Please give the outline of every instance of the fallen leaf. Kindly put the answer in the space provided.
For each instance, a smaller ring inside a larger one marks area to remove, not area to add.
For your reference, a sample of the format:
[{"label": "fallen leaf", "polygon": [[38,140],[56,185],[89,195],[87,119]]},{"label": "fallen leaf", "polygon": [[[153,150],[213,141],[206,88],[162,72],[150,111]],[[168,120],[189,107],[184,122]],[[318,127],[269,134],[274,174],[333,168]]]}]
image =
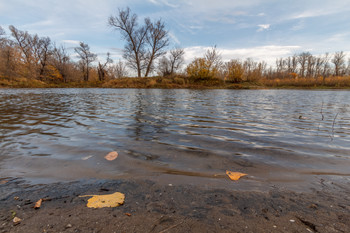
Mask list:
[{"label": "fallen leaf", "polygon": [[8,180],[2,180],[1,182],[0,180],[0,184],[5,184],[9,182]]},{"label": "fallen leaf", "polygon": [[115,160],[118,156],[118,153],[115,151],[108,153],[104,158],[109,161]]},{"label": "fallen leaf", "polygon": [[11,210],[12,218],[15,218],[17,213],[15,211]]},{"label": "fallen leaf", "polygon": [[35,202],[34,209],[39,209],[41,206],[43,199],[39,199],[36,203]]},{"label": "fallen leaf", "polygon": [[229,171],[227,169],[226,173],[229,177],[231,180],[235,180],[236,181],[240,179],[242,177],[247,175],[248,174],[237,172],[235,172]]},{"label": "fallen leaf", "polygon": [[17,224],[21,222],[23,220],[17,217],[14,217],[13,219],[13,223],[16,224]]},{"label": "fallen leaf", "polygon": [[92,198],[88,199],[87,207],[92,208],[114,207],[124,204],[125,195],[123,193],[117,192],[116,193],[105,195],[88,195],[78,196],[81,197],[90,197]]},{"label": "fallen leaf", "polygon": [[125,215],[130,217],[132,215],[129,213],[125,213]]}]

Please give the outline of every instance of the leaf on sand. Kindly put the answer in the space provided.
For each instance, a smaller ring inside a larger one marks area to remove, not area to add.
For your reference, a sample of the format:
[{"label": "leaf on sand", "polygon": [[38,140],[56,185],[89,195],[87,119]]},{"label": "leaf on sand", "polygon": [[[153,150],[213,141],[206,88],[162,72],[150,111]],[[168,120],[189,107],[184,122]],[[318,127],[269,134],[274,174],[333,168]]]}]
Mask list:
[{"label": "leaf on sand", "polygon": [[108,153],[104,158],[109,161],[113,161],[114,160],[118,157],[118,153],[115,151]]},{"label": "leaf on sand", "polygon": [[124,204],[125,195],[123,193],[117,192],[116,193],[105,195],[88,195],[78,196],[81,197],[90,197],[92,198],[88,199],[87,207],[92,208],[114,207]]},{"label": "leaf on sand", "polygon": [[39,209],[41,206],[43,199],[39,199],[35,204],[33,208],[35,209]]},{"label": "leaf on sand", "polygon": [[227,169],[226,173],[229,177],[230,179],[236,181],[240,179],[242,177],[247,175],[248,174],[237,172],[228,171]]},{"label": "leaf on sand", "polygon": [[17,224],[21,222],[23,220],[17,217],[14,217],[13,219],[13,223],[16,224]]}]

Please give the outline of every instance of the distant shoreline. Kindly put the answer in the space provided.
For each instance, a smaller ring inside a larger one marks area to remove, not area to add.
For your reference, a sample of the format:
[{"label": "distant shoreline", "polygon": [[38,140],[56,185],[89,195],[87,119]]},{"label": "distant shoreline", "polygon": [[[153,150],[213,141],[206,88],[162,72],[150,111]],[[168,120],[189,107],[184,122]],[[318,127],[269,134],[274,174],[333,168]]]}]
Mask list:
[{"label": "distant shoreline", "polygon": [[294,80],[288,79],[266,80],[262,80],[258,82],[249,82],[233,83],[218,79],[210,79],[194,80],[187,77],[177,76],[168,78],[164,77],[136,78],[124,78],[114,79],[102,82],[101,81],[54,83],[44,82],[39,80],[22,78],[16,79],[0,79],[0,88],[118,88],[122,89],[124,88],[159,89],[251,89],[255,90],[264,89],[303,89],[307,90],[312,89],[350,89],[350,77],[332,77],[325,80],[317,79],[304,79]]}]

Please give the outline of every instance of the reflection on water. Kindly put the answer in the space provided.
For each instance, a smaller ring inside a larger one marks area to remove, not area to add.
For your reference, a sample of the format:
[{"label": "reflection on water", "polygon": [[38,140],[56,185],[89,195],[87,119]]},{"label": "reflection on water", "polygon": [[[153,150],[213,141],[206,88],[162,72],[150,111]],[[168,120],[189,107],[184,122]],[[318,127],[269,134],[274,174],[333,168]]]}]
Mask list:
[{"label": "reflection on water", "polygon": [[[254,90],[250,91],[224,90],[173,90],[137,89],[14,89],[8,90],[2,89],[0,95],[0,176],[18,175],[25,176],[49,176],[65,178],[81,178],[85,177],[110,178],[126,175],[138,175],[155,176],[162,174],[207,177],[213,177],[226,169],[244,171],[254,175],[264,174],[267,178],[271,172],[289,171],[289,175],[312,173],[350,175],[350,169],[350,103],[350,92],[344,91]],[[116,149],[121,155],[115,163],[105,162],[102,156]],[[85,156],[89,156],[89,160],[82,160]]]}]

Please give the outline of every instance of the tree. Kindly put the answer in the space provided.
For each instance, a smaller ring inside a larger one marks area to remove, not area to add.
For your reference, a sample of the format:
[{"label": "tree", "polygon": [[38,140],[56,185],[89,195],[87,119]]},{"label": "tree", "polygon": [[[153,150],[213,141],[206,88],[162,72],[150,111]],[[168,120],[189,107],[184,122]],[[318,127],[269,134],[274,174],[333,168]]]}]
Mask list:
[{"label": "tree", "polygon": [[80,46],[75,48],[75,52],[77,53],[81,60],[82,69],[83,73],[84,81],[89,81],[89,78],[90,64],[96,60],[97,56],[97,55],[91,52],[90,53],[90,48],[87,43],[86,45],[84,42],[80,42]]},{"label": "tree", "polygon": [[147,77],[154,67],[153,66],[154,60],[155,60],[166,53],[162,50],[169,45],[168,33],[165,29],[165,24],[160,20],[159,20],[154,23],[152,23],[148,18],[145,20],[146,26],[147,24],[149,28],[149,32],[146,37],[146,40],[150,49],[147,53],[147,66],[146,70],[145,77]]},{"label": "tree", "polygon": [[4,47],[6,39],[3,37],[5,34],[5,33],[4,29],[0,26],[0,48]]},{"label": "tree", "polygon": [[152,23],[150,19],[146,18],[143,25],[139,26],[137,22],[137,14],[132,14],[130,8],[126,8],[125,10],[119,9],[118,15],[109,17],[108,24],[112,27],[121,32],[122,36],[126,42],[123,57],[127,60],[127,64],[133,69],[137,71],[138,77],[141,77],[143,71],[145,70],[145,76],[146,78],[153,69],[154,60],[164,54],[164,48],[168,46],[168,33],[165,29],[164,23],[160,20]]},{"label": "tree", "polygon": [[39,71],[39,76],[40,80],[43,80],[44,73],[48,62],[49,60],[49,56],[51,56],[52,52],[52,48],[51,41],[49,37],[42,37],[44,38],[40,38],[38,42],[35,46],[37,47],[35,51],[37,52],[36,56],[38,57],[39,63],[40,64]]},{"label": "tree", "polygon": [[221,56],[218,52],[215,46],[212,48],[207,50],[203,58],[197,58],[188,65],[186,69],[187,74],[192,77],[196,79],[205,79],[218,78],[222,65],[222,61]]},{"label": "tree", "polygon": [[343,51],[339,52],[336,52],[333,57],[332,62],[334,65],[334,74],[335,76],[339,76],[343,75],[345,68],[345,55]]},{"label": "tree", "polygon": [[125,64],[120,60],[119,59],[118,63],[115,64],[109,67],[109,72],[112,76],[114,78],[119,78],[126,77],[128,74]]},{"label": "tree", "polygon": [[230,82],[238,83],[242,81],[243,81],[244,69],[243,65],[240,60],[236,59],[235,59],[225,63],[225,80],[229,81]]},{"label": "tree", "polygon": [[62,46],[58,47],[55,46],[52,53],[53,57],[52,62],[56,68],[60,73],[62,77],[63,81],[63,82],[67,82],[68,70],[68,64],[70,59],[65,47]]},{"label": "tree", "polygon": [[298,61],[300,65],[300,71],[299,69],[300,75],[301,77],[305,77],[305,72],[307,69],[307,64],[309,56],[310,56],[312,55],[308,52],[304,52],[298,55]]},{"label": "tree", "polygon": [[216,76],[221,68],[223,64],[222,61],[221,55],[218,51],[216,47],[217,46],[215,46],[210,49],[207,50],[204,56],[206,61],[207,61],[208,67],[210,71],[211,72]]},{"label": "tree", "polygon": [[97,70],[98,68],[98,73],[99,79],[100,81],[104,81],[105,80],[106,72],[106,67],[109,63],[113,63],[113,61],[110,57],[110,53],[108,51],[107,56],[105,63],[103,63],[103,64],[99,62],[98,65]]},{"label": "tree", "polygon": [[168,56],[163,56],[160,60],[158,64],[158,69],[161,75],[166,76],[172,75],[173,74],[178,70],[180,69],[184,62],[184,56],[185,52],[184,49],[178,48],[176,48],[170,51]]}]

